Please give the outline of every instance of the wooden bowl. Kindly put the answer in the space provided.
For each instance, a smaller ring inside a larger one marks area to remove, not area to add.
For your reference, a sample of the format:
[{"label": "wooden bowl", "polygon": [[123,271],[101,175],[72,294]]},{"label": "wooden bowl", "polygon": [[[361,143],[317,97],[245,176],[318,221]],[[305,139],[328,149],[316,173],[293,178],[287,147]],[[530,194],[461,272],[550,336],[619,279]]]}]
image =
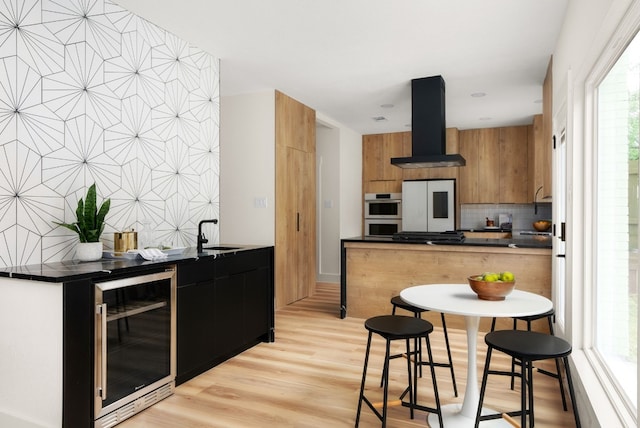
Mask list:
[{"label": "wooden bowl", "polygon": [[547,220],[540,220],[533,223],[533,226],[536,230],[541,232],[546,231],[551,227],[551,222]]},{"label": "wooden bowl", "polygon": [[468,277],[468,281],[471,288],[477,295],[479,299],[483,300],[498,301],[504,300],[506,296],[510,294],[515,287],[515,281],[508,282],[502,281],[489,282],[489,281],[476,280],[475,278],[482,275],[475,275]]}]

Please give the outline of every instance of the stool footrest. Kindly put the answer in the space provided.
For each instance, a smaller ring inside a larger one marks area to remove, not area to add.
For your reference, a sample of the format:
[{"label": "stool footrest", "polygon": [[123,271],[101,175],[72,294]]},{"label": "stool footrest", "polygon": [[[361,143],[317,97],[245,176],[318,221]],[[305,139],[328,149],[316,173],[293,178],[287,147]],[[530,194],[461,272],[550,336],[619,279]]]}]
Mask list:
[{"label": "stool footrest", "polygon": [[412,408],[415,410],[419,410],[427,412],[436,414],[438,413],[438,409],[433,407],[425,406],[416,403],[412,404],[408,402],[404,401],[402,401],[402,406],[405,407]]},{"label": "stool footrest", "polygon": [[[502,414],[505,414],[512,417],[515,416],[521,416],[523,412],[521,411],[514,411],[510,412],[506,412],[490,414],[480,416],[479,421],[491,420],[495,419],[499,419],[503,418]],[[529,412],[525,410],[525,414],[529,414]]]},{"label": "stool footrest", "polygon": [[490,370],[489,369],[488,374],[495,375],[509,376],[509,377],[513,376],[517,377],[521,377],[521,373],[517,372],[506,371],[498,370]]},{"label": "stool footrest", "polygon": [[542,374],[549,376],[556,379],[559,379],[559,375],[556,373],[550,372],[546,370],[538,368],[537,367],[537,371]]},{"label": "stool footrest", "polygon": [[[399,400],[392,400],[387,402],[387,406],[398,406],[402,405],[402,401],[398,399]],[[378,409],[383,408],[384,404],[384,402],[380,401],[382,402],[375,402],[371,404],[374,408]]]}]

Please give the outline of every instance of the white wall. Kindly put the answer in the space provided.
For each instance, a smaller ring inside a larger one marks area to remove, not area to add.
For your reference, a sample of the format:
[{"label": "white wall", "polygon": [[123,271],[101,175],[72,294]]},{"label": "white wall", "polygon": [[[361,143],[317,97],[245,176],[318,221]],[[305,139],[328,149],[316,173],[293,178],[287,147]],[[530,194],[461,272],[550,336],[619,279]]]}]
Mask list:
[{"label": "white wall", "polygon": [[317,231],[317,280],[323,282],[339,282],[340,262],[339,240],[340,222],[340,198],[339,141],[340,130],[318,124],[316,128],[316,163],[317,179],[316,183]]},{"label": "white wall", "polygon": [[340,283],[340,238],[356,236],[361,235],[362,185],[362,160],[361,135],[320,113],[316,112],[317,122],[322,125],[316,128],[317,194],[317,280],[323,282]]},{"label": "white wall", "polygon": [[363,207],[362,194],[362,135],[354,131],[320,112],[316,113],[317,120],[326,125],[339,130],[338,145],[339,149],[339,165],[335,166],[340,177],[339,189],[340,193],[340,213],[339,238],[347,238],[361,235],[362,227],[362,211]]},{"label": "white wall", "polygon": [[[220,127],[220,243],[274,245],[275,241],[275,91],[225,97],[221,97]],[[266,207],[258,207],[260,200],[266,200]]]}]

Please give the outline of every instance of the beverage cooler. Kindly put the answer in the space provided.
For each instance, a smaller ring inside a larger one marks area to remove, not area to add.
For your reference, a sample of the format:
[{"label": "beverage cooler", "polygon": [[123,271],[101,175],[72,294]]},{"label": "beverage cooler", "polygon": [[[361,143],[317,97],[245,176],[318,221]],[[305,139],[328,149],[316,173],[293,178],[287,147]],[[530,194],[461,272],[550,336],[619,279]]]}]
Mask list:
[{"label": "beverage cooler", "polygon": [[176,336],[176,282],[175,267],[147,274],[95,283],[96,320],[95,325],[95,428],[111,427],[173,393],[175,376]]}]

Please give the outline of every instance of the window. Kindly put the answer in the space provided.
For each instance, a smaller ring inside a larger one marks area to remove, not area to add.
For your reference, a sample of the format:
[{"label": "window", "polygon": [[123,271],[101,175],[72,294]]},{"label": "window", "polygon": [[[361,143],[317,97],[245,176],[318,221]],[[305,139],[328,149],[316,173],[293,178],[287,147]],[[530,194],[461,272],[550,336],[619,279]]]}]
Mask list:
[{"label": "window", "polygon": [[636,35],[597,87],[596,127],[597,149],[596,278],[593,303],[594,333],[593,341],[594,350],[611,382],[615,385],[620,397],[633,415],[637,413],[637,355],[638,287],[640,271],[640,257],[638,241],[639,193],[638,180],[639,162],[638,158],[639,138],[638,134],[640,67],[640,36]]}]

